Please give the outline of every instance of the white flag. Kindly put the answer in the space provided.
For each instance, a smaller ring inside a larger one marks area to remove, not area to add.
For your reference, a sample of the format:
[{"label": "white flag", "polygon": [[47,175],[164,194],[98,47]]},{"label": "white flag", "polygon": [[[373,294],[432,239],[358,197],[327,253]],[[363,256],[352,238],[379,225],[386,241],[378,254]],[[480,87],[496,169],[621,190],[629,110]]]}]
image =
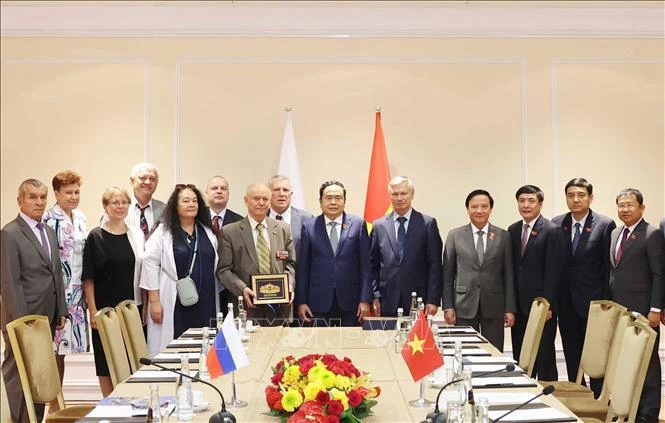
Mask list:
[{"label": "white flag", "polygon": [[291,111],[286,111],[286,120],[282,146],[278,168],[278,174],[286,176],[290,179],[292,190],[292,197],[291,206],[301,209],[305,209],[305,204],[300,175],[299,164],[296,147],[292,121]]}]

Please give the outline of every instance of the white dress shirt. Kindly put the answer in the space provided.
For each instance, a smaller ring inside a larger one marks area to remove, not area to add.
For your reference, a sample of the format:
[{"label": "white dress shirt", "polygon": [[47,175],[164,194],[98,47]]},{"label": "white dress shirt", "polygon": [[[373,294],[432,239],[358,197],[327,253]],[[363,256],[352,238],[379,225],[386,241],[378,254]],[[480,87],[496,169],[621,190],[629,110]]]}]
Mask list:
[{"label": "white dress shirt", "polygon": [[489,227],[489,223],[485,223],[487,224],[481,229],[476,228],[473,224],[470,224],[473,233],[473,237],[474,247],[476,246],[478,241],[479,233],[482,229],[484,238],[483,239],[483,252],[486,252]]}]

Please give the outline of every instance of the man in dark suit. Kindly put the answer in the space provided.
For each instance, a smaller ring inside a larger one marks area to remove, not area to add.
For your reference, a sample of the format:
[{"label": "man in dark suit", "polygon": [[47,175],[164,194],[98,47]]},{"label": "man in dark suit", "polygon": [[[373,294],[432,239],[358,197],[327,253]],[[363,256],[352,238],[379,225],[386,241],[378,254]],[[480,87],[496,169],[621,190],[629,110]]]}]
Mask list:
[{"label": "man in dark suit", "polygon": [[[5,344],[5,356],[2,366],[2,373],[6,386],[12,421],[19,422],[28,421],[28,415],[14,355],[9,340],[6,328],[6,324],[22,316],[35,314],[48,316],[52,330],[64,328],[67,313],[59,252],[56,235],[52,228],[42,222],[47,200],[47,187],[41,182],[35,179],[29,179],[22,182],[18,191],[19,216],[2,228],[2,260],[3,266],[1,288],[3,303],[1,319],[2,331]],[[35,404],[37,416],[40,422],[44,413],[44,404]]]},{"label": "man in dark suit", "polygon": [[[219,240],[222,226],[242,220],[242,216],[227,208],[230,192],[227,180],[222,176],[217,175],[212,177],[208,180],[204,194],[207,202],[211,217],[213,231]],[[230,295],[229,291],[222,286],[219,290],[220,308],[225,316],[227,312],[226,304],[230,302],[236,305],[237,300]]]},{"label": "man in dark suit", "polygon": [[447,236],[444,253],[443,305],[446,322],[452,325],[471,325],[498,349],[503,352],[504,342],[504,327],[512,327],[515,319],[516,306],[511,243],[509,232],[488,223],[494,202],[489,192],[482,190],[474,190],[466,197],[465,204],[471,223],[451,230]]},{"label": "man in dark suit", "polygon": [[[609,298],[609,281],[610,263],[608,253],[612,231],[616,226],[613,220],[591,210],[590,206],[593,199],[593,185],[583,178],[574,178],[565,185],[566,202],[570,212],[553,218],[552,222],[562,228],[565,247],[565,262],[559,287],[558,304],[558,319],[569,381],[575,381],[580,363],[586,330],[590,301]],[[602,388],[603,379],[591,379],[590,386],[597,398]]]},{"label": "man in dark suit", "polygon": [[248,318],[259,319],[264,326],[279,326],[287,322],[290,316],[291,304],[254,305],[256,294],[252,289],[250,276],[260,274],[288,274],[290,297],[293,301],[295,265],[295,249],[288,224],[267,217],[270,201],[270,190],[264,184],[253,184],[248,187],[244,199],[249,214],[240,221],[230,224],[223,228],[219,248],[219,259],[217,271],[217,278],[234,297],[243,296]]},{"label": "man in dark suit", "polygon": [[624,224],[612,231],[610,250],[611,269],[610,280],[611,297],[615,301],[647,317],[657,335],[655,345],[650,359],[638,408],[637,422],[655,423],[658,419],[661,399],[661,368],[658,354],[660,313],[663,308],[663,300],[665,293],[665,243],[662,232],[656,227],[647,223],[642,217],[644,212],[643,195],[639,190],[630,188],[622,191],[616,197],[619,218]]},{"label": "man in dark suit", "polygon": [[293,194],[289,177],[281,175],[274,175],[268,182],[268,187],[272,190],[271,201],[271,205],[269,215],[277,220],[281,220],[290,225],[292,234],[294,240],[297,256],[300,243],[302,225],[304,221],[313,217],[312,214],[306,211],[292,206],[291,203]]},{"label": "man in dark suit", "polygon": [[296,302],[300,319],[305,322],[311,322],[312,317],[316,319],[315,324],[335,326],[355,326],[364,317],[370,314],[369,303],[372,298],[372,290],[369,278],[369,239],[365,222],[361,218],[344,213],[346,190],[339,181],[328,181],[321,185],[319,192],[322,214],[305,222],[302,227],[301,242],[297,268]]},{"label": "man in dark suit", "polygon": [[534,376],[541,380],[553,381],[558,379],[555,356],[554,340],[556,335],[557,285],[560,279],[563,263],[563,242],[560,228],[540,214],[545,193],[535,185],[526,185],[519,188],[515,194],[522,219],[508,227],[512,243],[516,293],[518,306],[514,325],[511,329],[511,333],[514,359],[519,359],[531,305],[534,297],[544,297],[549,301],[550,306],[534,368]]},{"label": "man in dark suit", "polygon": [[373,222],[372,227],[370,255],[370,278],[374,292],[373,309],[374,315],[397,316],[397,308],[402,308],[408,317],[411,305],[411,292],[415,292],[425,301],[427,314],[435,315],[440,304],[442,288],[442,264],[441,259],[442,243],[436,220],[413,209],[412,204],[415,192],[412,181],[403,175],[392,179],[388,186],[393,212]]}]

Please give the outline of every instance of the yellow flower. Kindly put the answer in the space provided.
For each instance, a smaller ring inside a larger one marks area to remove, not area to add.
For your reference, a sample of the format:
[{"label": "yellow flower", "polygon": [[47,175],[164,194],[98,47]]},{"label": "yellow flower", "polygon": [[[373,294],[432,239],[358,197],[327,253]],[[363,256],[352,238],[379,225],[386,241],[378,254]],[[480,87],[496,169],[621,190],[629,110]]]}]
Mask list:
[{"label": "yellow flower", "polygon": [[335,384],[336,380],[336,376],[333,372],[326,369],[324,369],[321,373],[319,377],[319,379],[327,389],[328,389],[332,388]]},{"label": "yellow flower", "polygon": [[344,410],[346,410],[349,408],[348,399],[346,393],[335,388],[334,388],[330,390],[330,391],[332,398],[332,400],[340,400],[344,406]]},{"label": "yellow flower", "polygon": [[351,382],[349,378],[345,376],[337,374],[339,375],[336,375],[335,387],[341,390],[348,391],[351,385]]},{"label": "yellow flower", "polygon": [[297,383],[301,376],[302,375],[298,366],[294,365],[287,368],[284,373],[283,380],[285,384],[292,385],[297,384]]},{"label": "yellow flower", "polygon": [[293,412],[297,408],[303,403],[303,398],[301,394],[297,390],[293,389],[289,389],[283,396],[281,400],[281,404],[285,411],[289,412]]},{"label": "yellow flower", "polygon": [[322,372],[326,370],[325,367],[316,365],[309,370],[307,377],[308,376],[309,381],[312,382],[319,380],[321,373]]},{"label": "yellow flower", "polygon": [[310,382],[304,389],[305,399],[308,400],[314,400],[319,392],[322,391],[327,390],[321,381],[316,381],[314,382]]}]

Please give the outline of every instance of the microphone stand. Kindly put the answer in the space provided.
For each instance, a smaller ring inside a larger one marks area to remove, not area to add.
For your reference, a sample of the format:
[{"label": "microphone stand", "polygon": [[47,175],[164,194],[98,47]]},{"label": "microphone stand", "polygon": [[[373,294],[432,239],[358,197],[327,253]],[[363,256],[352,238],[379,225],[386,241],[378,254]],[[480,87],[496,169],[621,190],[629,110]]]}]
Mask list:
[{"label": "microphone stand", "polygon": [[[236,423],[236,419],[234,415],[226,410],[226,404],[222,393],[217,387],[210,383],[193,376],[186,374],[174,369],[168,368],[152,361],[150,358],[140,358],[139,363],[146,365],[152,365],[163,370],[169,371],[197,382],[200,382],[212,388],[217,392],[221,399],[221,411],[218,412],[210,416],[209,423]],[[179,399],[175,398],[177,402]]]},{"label": "microphone stand", "polygon": [[543,388],[542,392],[527,401],[512,409],[492,421],[495,423],[499,421],[503,418],[512,413],[518,410],[540,397],[548,395],[552,393],[555,389],[554,385],[549,385]]}]

